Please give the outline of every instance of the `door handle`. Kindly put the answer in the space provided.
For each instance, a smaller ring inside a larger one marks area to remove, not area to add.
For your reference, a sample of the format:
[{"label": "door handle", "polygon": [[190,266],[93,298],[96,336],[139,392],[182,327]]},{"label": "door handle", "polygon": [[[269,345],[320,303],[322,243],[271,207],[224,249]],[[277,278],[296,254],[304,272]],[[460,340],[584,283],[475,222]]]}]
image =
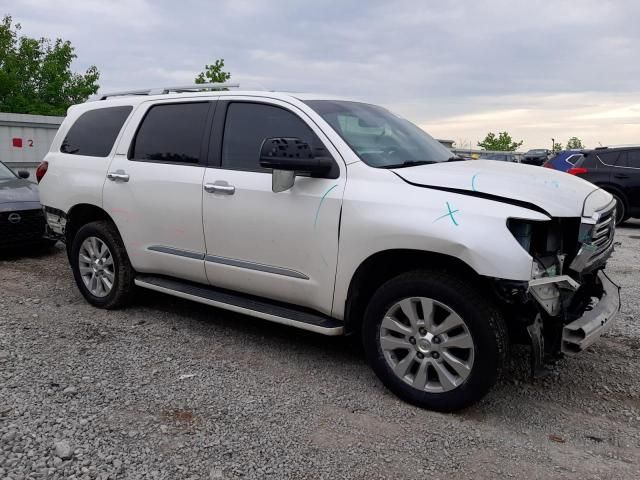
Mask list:
[{"label": "door handle", "polygon": [[235,192],[235,187],[231,185],[224,183],[219,183],[208,183],[204,185],[204,190],[209,193],[216,193],[228,195],[233,195]]},{"label": "door handle", "polygon": [[615,179],[616,178],[623,179],[629,178],[629,176],[625,174],[621,174],[617,173],[619,174],[614,174]]},{"label": "door handle", "polygon": [[108,172],[107,177],[109,180],[114,181],[128,182],[130,177],[123,170],[119,170],[115,172]]}]

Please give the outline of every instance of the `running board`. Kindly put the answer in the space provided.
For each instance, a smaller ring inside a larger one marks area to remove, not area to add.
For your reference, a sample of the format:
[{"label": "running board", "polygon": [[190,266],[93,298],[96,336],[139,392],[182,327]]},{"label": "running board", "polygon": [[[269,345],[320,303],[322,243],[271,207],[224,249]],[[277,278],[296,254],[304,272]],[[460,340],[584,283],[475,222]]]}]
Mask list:
[{"label": "running board", "polygon": [[330,336],[342,335],[344,331],[343,323],[332,318],[279,303],[272,303],[263,299],[184,281],[159,276],[139,275],[134,279],[137,286],[239,313],[306,330]]}]

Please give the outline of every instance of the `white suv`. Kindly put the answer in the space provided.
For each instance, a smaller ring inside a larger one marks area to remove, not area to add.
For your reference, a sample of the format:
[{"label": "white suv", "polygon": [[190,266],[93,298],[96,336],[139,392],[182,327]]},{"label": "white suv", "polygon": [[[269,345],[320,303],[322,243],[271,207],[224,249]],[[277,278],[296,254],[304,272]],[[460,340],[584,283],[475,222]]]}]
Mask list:
[{"label": "white suv", "polygon": [[204,91],[196,87],[168,88],[159,92],[124,92],[71,107],[37,175],[50,236],[64,240],[78,288],[91,304],[108,309],[126,306],[138,286],[327,335],[358,335],[374,372],[391,391],[412,404],[442,411],[458,410],[480,399],[496,381],[511,341],[531,344],[534,372],[543,368],[543,360],[585,349],[610,326],[621,305],[617,287],[604,275],[604,266],[613,249],[615,204],[611,195],[576,177],[548,169],[494,161],[462,161],[419,128],[379,106],[312,95],[267,92],[217,91]]}]

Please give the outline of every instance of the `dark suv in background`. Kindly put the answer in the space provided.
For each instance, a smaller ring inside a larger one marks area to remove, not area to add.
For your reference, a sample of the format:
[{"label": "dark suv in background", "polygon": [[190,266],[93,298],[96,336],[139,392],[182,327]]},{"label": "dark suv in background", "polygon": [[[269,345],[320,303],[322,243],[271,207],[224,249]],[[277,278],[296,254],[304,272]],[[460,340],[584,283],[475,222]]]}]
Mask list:
[{"label": "dark suv in background", "polygon": [[628,147],[602,147],[583,152],[583,157],[576,162],[573,168],[568,169],[568,173],[581,177],[611,193],[617,201],[616,214],[616,224],[619,224],[630,218],[640,218],[640,146],[630,146]]},{"label": "dark suv in background", "polygon": [[521,163],[532,165],[541,166],[549,160],[551,152],[547,149],[531,149],[525,153],[521,161]]}]

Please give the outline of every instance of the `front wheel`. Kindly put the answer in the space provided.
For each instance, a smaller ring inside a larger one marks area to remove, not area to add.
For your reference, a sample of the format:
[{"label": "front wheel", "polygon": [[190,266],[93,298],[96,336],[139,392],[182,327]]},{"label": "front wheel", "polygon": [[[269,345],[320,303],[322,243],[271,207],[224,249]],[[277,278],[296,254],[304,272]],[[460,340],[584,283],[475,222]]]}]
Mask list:
[{"label": "front wheel", "polygon": [[115,309],[126,305],[131,299],[134,288],[134,272],[119,234],[113,223],[106,221],[97,221],[86,224],[80,228],[73,239],[70,255],[71,266],[77,286],[87,301],[97,307],[107,309]]},{"label": "front wheel", "polygon": [[503,320],[498,311],[471,285],[451,274],[437,271],[418,271],[403,274],[385,283],[374,295],[365,313],[363,336],[364,347],[370,364],[385,386],[402,399],[417,406],[444,412],[459,410],[476,402],[486,394],[496,381],[504,363],[508,346],[507,331]]}]

